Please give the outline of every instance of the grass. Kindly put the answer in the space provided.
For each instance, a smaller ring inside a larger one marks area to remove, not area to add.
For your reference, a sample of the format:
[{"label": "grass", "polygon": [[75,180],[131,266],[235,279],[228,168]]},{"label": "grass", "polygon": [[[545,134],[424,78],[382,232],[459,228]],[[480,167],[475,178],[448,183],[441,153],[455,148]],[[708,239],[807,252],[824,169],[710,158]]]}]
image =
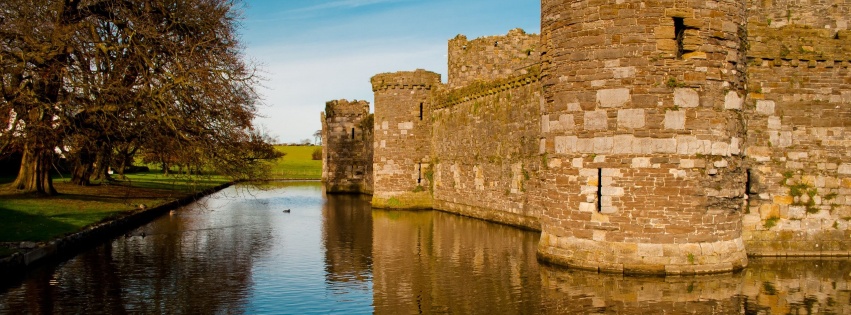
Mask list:
[{"label": "grass", "polygon": [[[148,207],[155,207],[199,191],[226,183],[230,180],[222,176],[197,176],[175,175],[165,176],[156,170],[150,172],[129,174],[126,179],[84,187],[70,184],[67,177],[56,176],[54,180],[54,185],[60,195],[48,197],[21,194],[14,190],[9,185],[14,178],[0,178],[0,244],[16,245],[21,242],[43,242],[76,232],[94,224],[108,220],[137,209],[141,203]],[[286,153],[284,157],[273,163],[270,178],[289,179],[321,179],[322,161],[312,159],[313,151],[322,147],[310,146],[276,146],[277,150]],[[11,255],[15,250],[0,245],[0,257]]]},{"label": "grass", "polygon": [[322,165],[322,160],[313,160],[312,157],[314,150],[322,148],[318,146],[275,146],[278,151],[286,153],[284,157],[273,163],[271,170],[271,178],[278,179],[313,179],[317,180],[321,179]]},{"label": "grass", "polygon": [[[230,181],[226,178],[221,176],[194,177],[182,176],[164,176],[158,173],[129,174],[127,180],[122,180],[111,183],[84,187],[70,184],[67,179],[56,178],[54,184],[60,195],[45,197],[19,193],[9,187],[9,181],[0,182],[0,243],[16,243],[25,241],[38,242],[46,241],[73,233],[93,224],[107,220],[136,209],[142,204],[148,207],[154,207],[180,198],[195,192],[220,185]],[[0,257],[11,254],[10,250],[0,247]]]}]

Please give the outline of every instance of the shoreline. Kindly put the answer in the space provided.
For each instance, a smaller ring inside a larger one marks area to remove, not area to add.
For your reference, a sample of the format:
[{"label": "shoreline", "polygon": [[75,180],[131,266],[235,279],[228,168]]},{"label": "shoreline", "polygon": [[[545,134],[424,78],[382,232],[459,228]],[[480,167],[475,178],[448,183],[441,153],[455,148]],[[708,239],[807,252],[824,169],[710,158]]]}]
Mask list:
[{"label": "shoreline", "polygon": [[197,192],[152,208],[134,210],[113,219],[95,224],[73,233],[45,242],[38,243],[34,248],[17,252],[7,257],[0,259],[0,287],[24,276],[27,271],[49,261],[57,261],[70,258],[91,247],[113,238],[145,224],[175,209],[186,205],[236,184],[236,182],[229,182]]}]

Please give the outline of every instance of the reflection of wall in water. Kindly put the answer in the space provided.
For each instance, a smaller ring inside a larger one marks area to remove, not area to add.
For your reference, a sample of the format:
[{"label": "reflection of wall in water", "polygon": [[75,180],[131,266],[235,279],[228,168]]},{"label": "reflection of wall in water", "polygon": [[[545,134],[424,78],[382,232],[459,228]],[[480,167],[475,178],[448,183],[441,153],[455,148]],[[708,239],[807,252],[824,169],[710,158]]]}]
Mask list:
[{"label": "reflection of wall in water", "polygon": [[545,301],[555,309],[616,314],[739,314],[742,303],[740,296],[742,289],[742,279],[740,274],[730,274],[684,277],[635,277],[618,274],[604,274],[579,270],[573,270],[543,265],[541,269],[542,289]]},{"label": "reflection of wall in water", "polygon": [[367,283],[372,272],[372,241],[373,231],[371,209],[368,196],[354,195],[328,195],[323,211],[323,239],[325,247],[326,277],[328,281],[341,282],[356,281],[362,283]]},{"label": "reflection of wall in water", "polygon": [[851,261],[845,258],[841,259],[800,259],[764,258],[755,260],[743,273],[745,274],[743,294],[747,296],[747,310],[751,313],[763,312],[767,314],[851,314]]},{"label": "reflection of wall in water", "polygon": [[374,210],[373,215],[374,302],[376,314],[444,313],[467,314],[503,314],[535,312],[540,303],[539,288],[540,282],[535,254],[538,237],[536,233],[491,224],[439,212],[399,212]]}]

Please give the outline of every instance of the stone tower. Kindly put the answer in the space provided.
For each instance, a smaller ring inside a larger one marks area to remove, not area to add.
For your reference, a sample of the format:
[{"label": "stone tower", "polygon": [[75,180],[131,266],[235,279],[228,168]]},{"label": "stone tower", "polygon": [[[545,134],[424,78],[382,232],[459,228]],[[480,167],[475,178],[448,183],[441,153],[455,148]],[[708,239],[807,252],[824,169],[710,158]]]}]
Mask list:
[{"label": "stone tower", "polygon": [[541,150],[546,166],[541,172],[545,184],[535,193],[542,209],[542,233],[538,256],[546,260],[579,268],[615,272],[650,274],[680,274],[719,272],[743,268],[747,262],[741,227],[746,181],[741,154],[744,124],[741,112],[745,95],[742,41],[746,19],[746,2],[741,0],[691,1],[542,0],[542,81],[546,102],[542,116]]},{"label": "stone tower", "polygon": [[373,206],[377,208],[428,209],[432,207],[432,196],[429,189],[431,178],[431,110],[432,106],[431,93],[441,85],[440,75],[423,69],[410,72],[384,73],[374,76],[371,80],[375,97],[375,122],[374,153],[376,157],[374,164],[374,176],[375,192],[373,196]]},{"label": "stone tower", "polygon": [[327,193],[372,193],[372,168],[373,152],[371,148],[373,135],[373,117],[369,112],[369,103],[365,101],[358,101],[337,100],[327,102],[325,110],[322,114],[323,167],[322,178],[326,185]]}]

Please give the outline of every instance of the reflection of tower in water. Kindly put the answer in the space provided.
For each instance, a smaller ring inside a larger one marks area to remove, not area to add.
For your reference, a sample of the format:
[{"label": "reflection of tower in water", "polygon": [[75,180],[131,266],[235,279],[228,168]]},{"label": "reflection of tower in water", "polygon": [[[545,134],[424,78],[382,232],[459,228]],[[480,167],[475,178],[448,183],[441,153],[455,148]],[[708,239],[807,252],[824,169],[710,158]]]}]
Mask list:
[{"label": "reflection of tower in water", "polygon": [[327,201],[323,208],[323,240],[325,255],[326,282],[345,283],[355,287],[353,289],[370,290],[369,286],[372,276],[372,243],[373,229],[371,209],[368,196],[358,195],[327,195]]}]

